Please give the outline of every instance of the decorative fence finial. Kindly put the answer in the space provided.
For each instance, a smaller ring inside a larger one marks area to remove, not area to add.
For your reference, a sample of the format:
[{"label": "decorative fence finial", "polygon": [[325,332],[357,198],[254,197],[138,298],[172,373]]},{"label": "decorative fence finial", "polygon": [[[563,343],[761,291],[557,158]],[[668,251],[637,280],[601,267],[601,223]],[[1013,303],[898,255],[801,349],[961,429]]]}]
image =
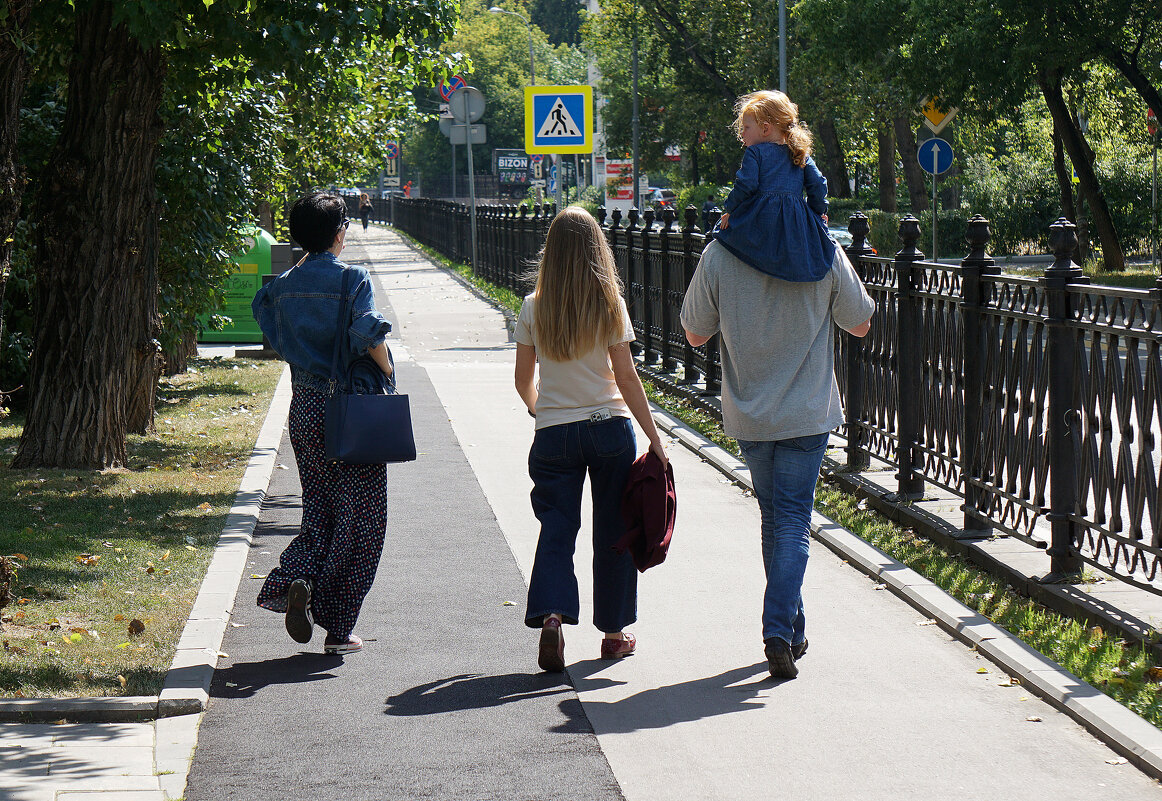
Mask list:
[{"label": "decorative fence finial", "polygon": [[1046,270],[1045,277],[1050,278],[1062,278],[1073,280],[1084,275],[1083,269],[1072,260],[1078,244],[1078,240],[1075,224],[1065,217],[1061,217],[1050,226],[1049,246],[1055,257],[1053,264]]}]

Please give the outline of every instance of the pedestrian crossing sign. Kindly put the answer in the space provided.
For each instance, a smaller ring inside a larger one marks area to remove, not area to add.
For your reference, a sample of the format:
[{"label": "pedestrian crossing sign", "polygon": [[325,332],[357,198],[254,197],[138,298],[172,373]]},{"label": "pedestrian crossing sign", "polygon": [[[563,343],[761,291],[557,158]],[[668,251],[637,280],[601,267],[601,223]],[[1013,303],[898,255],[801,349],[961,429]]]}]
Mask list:
[{"label": "pedestrian crossing sign", "polygon": [[567,86],[537,86],[525,87],[525,151],[531,154],[577,154],[593,152],[593,117],[592,88],[587,85]]}]

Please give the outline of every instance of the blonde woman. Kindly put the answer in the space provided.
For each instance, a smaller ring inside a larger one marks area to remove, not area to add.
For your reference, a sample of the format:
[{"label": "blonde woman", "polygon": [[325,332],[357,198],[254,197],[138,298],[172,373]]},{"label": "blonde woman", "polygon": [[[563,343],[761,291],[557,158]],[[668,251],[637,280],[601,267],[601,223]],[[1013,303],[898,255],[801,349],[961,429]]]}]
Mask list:
[{"label": "blonde woman", "polygon": [[593,623],[603,634],[601,658],[618,659],[633,654],[637,640],[623,629],[636,620],[636,574],[631,555],[614,553],[613,546],[625,531],[620,515],[621,499],[637,449],[630,416],[636,419],[650,441],[650,449],[666,464],[667,458],[628,347],[634,335],[610,248],[596,220],[582,208],[569,206],[554,218],[541,253],[534,292],[525,298],[516,327],[515,387],[537,425],[529,457],[533,510],[541,526],[528,595],[526,626],[540,629],[538,665],[546,671],[560,672],[565,669],[562,623],[578,624],[580,596],[572,559],[580,526],[583,484],[588,473],[593,505]]},{"label": "blonde woman", "polygon": [[728,251],[757,270],[784,280],[807,283],[821,280],[831,268],[835,247],[826,227],[827,182],[810,157],[812,140],[809,130],[799,122],[797,106],[782,92],[770,90],[745,95],[736,102],[735,132],[746,148],[733,188],[723,205],[724,212],[713,235]]}]

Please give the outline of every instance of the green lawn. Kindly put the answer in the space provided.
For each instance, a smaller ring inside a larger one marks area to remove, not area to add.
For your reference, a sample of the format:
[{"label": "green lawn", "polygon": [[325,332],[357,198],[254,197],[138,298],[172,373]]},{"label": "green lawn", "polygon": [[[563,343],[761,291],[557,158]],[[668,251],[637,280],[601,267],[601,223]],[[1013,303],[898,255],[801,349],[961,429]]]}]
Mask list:
[{"label": "green lawn", "polygon": [[0,696],[12,697],[151,695],[159,692],[228,511],[231,506],[283,366],[282,362],[195,358],[189,371],[160,383],[155,434],[129,437],[129,465],[117,470],[12,470],[8,466],[16,451],[22,421],[17,417],[3,421],[0,433],[0,554],[12,556],[19,573],[11,588],[12,600],[1,612]]}]

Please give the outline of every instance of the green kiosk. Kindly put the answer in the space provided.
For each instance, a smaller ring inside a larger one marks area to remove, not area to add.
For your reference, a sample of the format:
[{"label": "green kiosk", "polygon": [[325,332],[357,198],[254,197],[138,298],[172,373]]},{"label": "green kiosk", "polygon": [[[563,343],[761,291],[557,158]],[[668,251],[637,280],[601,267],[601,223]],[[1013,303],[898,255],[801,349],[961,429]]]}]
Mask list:
[{"label": "green kiosk", "polygon": [[261,228],[255,227],[246,233],[246,242],[249,246],[245,253],[232,257],[237,267],[227,280],[224,288],[225,302],[217,313],[231,318],[232,322],[219,330],[212,330],[207,326],[208,318],[201,318],[203,328],[198,338],[198,342],[237,343],[261,343],[264,339],[251,311],[251,302],[263,282],[263,277],[275,271],[281,273],[290,267],[290,244],[278,243],[271,234]]}]

